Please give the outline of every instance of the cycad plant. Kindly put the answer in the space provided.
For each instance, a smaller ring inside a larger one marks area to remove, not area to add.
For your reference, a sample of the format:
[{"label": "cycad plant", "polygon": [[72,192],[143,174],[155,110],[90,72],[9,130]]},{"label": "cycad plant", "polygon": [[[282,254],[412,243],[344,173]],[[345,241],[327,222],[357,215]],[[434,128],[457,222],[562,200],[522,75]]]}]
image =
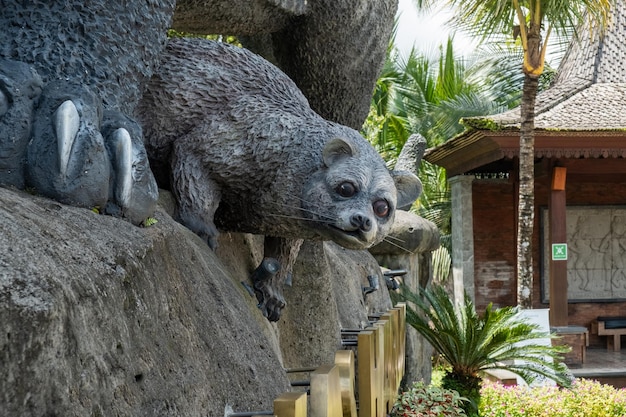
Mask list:
[{"label": "cycad plant", "polygon": [[409,302],[407,310],[407,322],[422,335],[448,364],[442,382],[443,388],[456,390],[468,400],[464,407],[468,415],[477,415],[482,377],[483,373],[488,370],[505,369],[518,375],[528,383],[532,383],[538,376],[555,380],[561,386],[570,386],[571,380],[567,368],[561,361],[561,355],[570,349],[562,345],[547,345],[541,343],[541,339],[552,338],[550,334],[540,331],[538,325],[529,322],[519,316],[517,307],[495,308],[490,304],[482,315],[477,314],[474,305],[469,296],[465,295],[464,302],[457,306],[443,287],[434,285],[431,289],[422,290],[417,294],[403,288],[401,298]]}]

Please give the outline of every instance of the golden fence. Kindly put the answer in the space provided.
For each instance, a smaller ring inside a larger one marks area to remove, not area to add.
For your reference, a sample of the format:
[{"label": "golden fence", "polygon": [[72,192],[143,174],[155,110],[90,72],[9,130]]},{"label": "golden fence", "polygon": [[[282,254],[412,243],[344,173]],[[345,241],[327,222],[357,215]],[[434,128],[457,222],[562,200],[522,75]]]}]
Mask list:
[{"label": "golden fence", "polygon": [[[273,415],[277,417],[307,417],[308,413],[313,417],[384,417],[390,412],[396,399],[401,381],[404,375],[405,361],[406,307],[402,302],[386,313],[381,315],[367,328],[353,332],[356,339],[356,358],[353,349],[343,349],[336,352],[334,364],[323,365],[313,370],[310,375],[309,395],[305,392],[289,392],[282,395],[274,401]],[[358,393],[358,408],[356,401]]]}]

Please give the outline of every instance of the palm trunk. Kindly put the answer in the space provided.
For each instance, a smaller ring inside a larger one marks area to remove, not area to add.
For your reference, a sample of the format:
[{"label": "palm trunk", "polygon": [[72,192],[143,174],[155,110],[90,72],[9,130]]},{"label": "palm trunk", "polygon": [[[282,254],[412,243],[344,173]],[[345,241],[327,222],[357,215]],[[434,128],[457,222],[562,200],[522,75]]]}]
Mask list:
[{"label": "palm trunk", "polygon": [[522,309],[532,308],[533,276],[533,265],[532,246],[534,219],[534,121],[535,103],[538,85],[538,78],[525,73],[521,110],[520,144],[519,161],[519,196],[517,242],[517,282],[518,304]]}]

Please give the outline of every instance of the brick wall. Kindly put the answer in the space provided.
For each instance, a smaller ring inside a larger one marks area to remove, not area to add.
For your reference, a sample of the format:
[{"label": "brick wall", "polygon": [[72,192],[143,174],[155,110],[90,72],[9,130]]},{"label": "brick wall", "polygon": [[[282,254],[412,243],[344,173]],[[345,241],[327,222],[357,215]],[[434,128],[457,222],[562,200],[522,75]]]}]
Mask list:
[{"label": "brick wall", "polygon": [[[475,295],[477,308],[481,311],[491,301],[495,306],[516,305],[516,228],[515,217],[517,200],[515,187],[512,180],[476,179],[473,184]],[[568,205],[626,205],[626,182],[585,182],[568,177],[566,189]],[[533,297],[534,308],[546,308],[550,306],[541,302],[541,280],[540,209],[547,206],[549,194],[549,177],[536,178],[535,205],[536,209],[535,220],[534,255],[533,253],[535,275]],[[591,321],[600,315],[626,315],[626,301],[615,303],[570,303],[569,308],[569,324],[590,327]],[[590,345],[603,346],[606,342],[591,334]]]},{"label": "brick wall", "polygon": [[475,293],[477,309],[481,310],[491,302],[497,307],[516,304],[516,286],[515,279],[516,251],[515,196],[513,184],[506,180],[475,179],[473,183],[473,200],[474,222],[473,226],[474,236]]}]

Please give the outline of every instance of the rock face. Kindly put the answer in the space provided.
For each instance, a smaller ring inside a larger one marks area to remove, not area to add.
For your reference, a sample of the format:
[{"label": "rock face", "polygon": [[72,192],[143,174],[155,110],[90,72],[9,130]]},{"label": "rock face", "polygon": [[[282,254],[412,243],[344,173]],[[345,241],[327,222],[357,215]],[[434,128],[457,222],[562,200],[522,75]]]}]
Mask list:
[{"label": "rock face", "polygon": [[108,216],[100,216],[88,210],[64,206],[50,200],[0,188],[0,364],[0,415],[5,416],[222,416],[227,404],[238,410],[271,408],[273,399],[289,389],[277,346],[263,318],[250,303],[244,287],[234,285],[224,266],[202,241],[159,209],[157,225],[143,229]]},{"label": "rock face", "polygon": [[368,313],[387,310],[391,304],[385,287],[364,297],[362,287],[368,285],[367,275],[381,273],[373,257],[364,251],[349,251],[331,243],[306,243],[293,271],[299,278],[285,293],[288,306],[284,317],[276,324],[267,323],[243,285],[262,255],[262,237],[242,234],[222,234],[216,255],[198,237],[171,219],[161,205],[155,213],[159,223],[147,228],[135,227],[124,221],[17,191],[0,188],[0,397],[0,416],[223,416],[227,405],[236,411],[271,410],[274,398],[291,389],[283,367],[317,366],[332,362],[336,350],[341,348],[340,329],[366,327]]},{"label": "rock face", "polygon": [[[421,288],[426,288],[430,283],[432,276],[432,260],[431,252],[439,247],[439,232],[435,224],[410,212],[399,211],[391,231],[384,241],[370,250],[380,265],[393,270],[406,270],[407,274],[402,277],[403,284],[410,290],[416,292]],[[406,346],[405,377],[402,388],[409,389],[412,381],[422,380],[429,382],[431,378],[433,349],[413,327],[407,325]]]}]

